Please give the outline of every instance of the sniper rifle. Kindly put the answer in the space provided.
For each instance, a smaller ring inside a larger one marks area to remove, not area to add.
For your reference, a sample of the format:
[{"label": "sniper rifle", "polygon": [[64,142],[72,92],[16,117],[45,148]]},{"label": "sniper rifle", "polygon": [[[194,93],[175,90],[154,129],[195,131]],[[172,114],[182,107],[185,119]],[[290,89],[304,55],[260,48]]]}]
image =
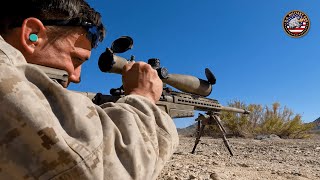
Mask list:
[{"label": "sniper rifle", "polygon": [[[221,122],[220,116],[222,111],[226,111],[245,114],[249,114],[248,110],[231,107],[222,106],[216,99],[206,98],[212,92],[212,85],[216,84],[216,79],[212,72],[207,67],[205,70],[205,74],[208,80],[204,80],[190,75],[174,74],[169,74],[167,69],[163,67],[160,67],[160,59],[153,58],[148,60],[148,63],[155,69],[156,69],[160,78],[164,82],[163,92],[157,104],[157,106],[168,114],[172,118],[177,118],[194,117],[194,110],[205,112],[205,114],[200,113],[196,119],[197,123],[197,134],[194,146],[191,152],[193,154],[199,142],[204,130],[205,126],[210,125],[217,125],[221,133],[223,141],[231,156],[234,156],[230,145],[226,137],[226,131]],[[106,51],[100,55],[98,63],[99,67],[102,72],[121,74],[124,65],[134,60],[134,56],[131,56],[129,60],[114,54],[125,52],[133,47],[133,39],[128,36],[122,36],[113,42],[110,48],[106,48]],[[122,86],[118,88],[114,88],[110,90],[110,95],[105,95],[100,93],[84,92],[78,92],[90,98],[95,104],[100,105],[107,102],[115,102],[120,98],[124,96],[124,91]],[[49,77],[58,81],[67,81],[68,75],[65,71],[39,66]],[[178,91],[173,90],[169,87],[167,85],[171,86],[177,89]]]}]

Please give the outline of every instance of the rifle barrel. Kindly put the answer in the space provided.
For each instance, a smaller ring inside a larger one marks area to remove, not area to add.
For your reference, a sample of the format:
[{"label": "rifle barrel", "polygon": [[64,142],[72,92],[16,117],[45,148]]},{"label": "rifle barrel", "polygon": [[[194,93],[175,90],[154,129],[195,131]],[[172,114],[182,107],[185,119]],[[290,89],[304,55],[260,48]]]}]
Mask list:
[{"label": "rifle barrel", "polygon": [[239,113],[245,114],[249,114],[250,112],[246,110],[232,107],[222,106],[221,109],[223,111],[227,111]]}]

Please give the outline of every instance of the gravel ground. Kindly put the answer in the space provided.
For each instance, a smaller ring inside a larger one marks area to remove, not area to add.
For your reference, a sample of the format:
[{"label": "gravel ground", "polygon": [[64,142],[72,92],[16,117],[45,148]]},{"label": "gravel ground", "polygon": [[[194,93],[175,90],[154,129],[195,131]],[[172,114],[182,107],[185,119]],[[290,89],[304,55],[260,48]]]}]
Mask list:
[{"label": "gravel ground", "polygon": [[297,180],[303,180],[307,179],[320,180],[320,137],[316,136],[310,139],[281,139],[277,137],[263,138],[260,140],[254,139],[228,138],[229,142],[235,155],[231,157],[223,143],[222,139],[218,139],[207,137],[202,137],[194,154],[190,153],[194,144],[195,138],[191,137],[180,136],[180,145],[169,162],[168,162],[158,178],[158,180],[182,180],[186,179],[205,180],[268,180],[280,180],[284,179]]}]

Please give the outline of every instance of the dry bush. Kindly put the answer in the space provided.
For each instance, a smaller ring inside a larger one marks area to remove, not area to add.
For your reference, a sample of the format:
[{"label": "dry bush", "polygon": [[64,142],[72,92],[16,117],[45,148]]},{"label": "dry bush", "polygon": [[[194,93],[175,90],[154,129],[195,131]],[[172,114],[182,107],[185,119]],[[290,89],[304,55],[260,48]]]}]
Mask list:
[{"label": "dry bush", "polygon": [[282,138],[305,138],[309,136],[309,131],[315,126],[312,124],[304,124],[301,119],[301,115],[295,114],[288,107],[281,108],[280,103],[277,102],[273,103],[271,108],[267,106],[263,107],[264,106],[258,104],[254,104],[246,105],[245,103],[238,101],[235,101],[228,103],[228,106],[249,110],[251,113],[248,115],[239,114],[231,112],[222,112],[221,117],[224,125],[230,134],[234,136],[243,137],[252,137],[258,135],[266,135],[275,134]]}]

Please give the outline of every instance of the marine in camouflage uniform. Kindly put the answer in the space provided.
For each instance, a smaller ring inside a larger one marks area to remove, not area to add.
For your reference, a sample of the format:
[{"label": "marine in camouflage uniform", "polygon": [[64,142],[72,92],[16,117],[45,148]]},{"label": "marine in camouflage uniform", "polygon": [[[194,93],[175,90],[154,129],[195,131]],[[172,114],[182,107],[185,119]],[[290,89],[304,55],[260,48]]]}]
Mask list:
[{"label": "marine in camouflage uniform", "polygon": [[175,125],[170,117],[153,103],[144,97],[137,95],[129,95],[119,100],[115,103],[108,103],[98,106],[92,103],[90,99],[80,94],[69,91],[47,77],[47,75],[39,69],[27,63],[21,53],[3,40],[0,35],[0,164],[0,179],[112,179],[140,179],[147,180],[156,178],[162,169],[165,163],[171,156],[178,144],[178,137]]}]

